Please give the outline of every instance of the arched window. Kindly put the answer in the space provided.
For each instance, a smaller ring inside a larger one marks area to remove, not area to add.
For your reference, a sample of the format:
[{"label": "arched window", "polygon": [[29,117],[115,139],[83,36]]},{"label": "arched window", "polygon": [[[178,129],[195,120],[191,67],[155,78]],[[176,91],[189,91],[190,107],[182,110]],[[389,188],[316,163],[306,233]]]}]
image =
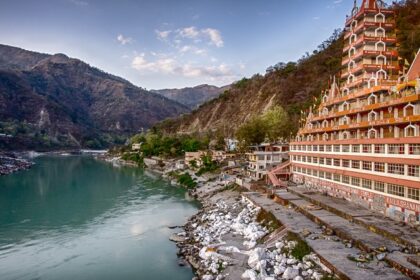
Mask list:
[{"label": "arched window", "polygon": [[378,116],[378,113],[374,111],[370,111],[372,112],[369,112],[368,116],[368,120],[369,122],[377,120]]},{"label": "arched window", "polygon": [[404,136],[407,137],[415,137],[416,135],[416,127],[413,125],[411,124],[407,126],[404,129]]},{"label": "arched window", "polygon": [[383,41],[379,41],[375,43],[375,50],[378,51],[385,51],[386,46],[384,42]]},{"label": "arched window", "polygon": [[328,115],[328,111],[329,112],[327,107],[324,107],[322,110],[322,114],[324,115]]},{"label": "arched window", "polygon": [[384,23],[385,22],[385,18],[384,14],[380,13],[379,13],[375,15],[375,22],[380,22]]},{"label": "arched window", "polygon": [[324,128],[328,127],[328,121],[326,120],[325,119],[322,123],[322,128]]},{"label": "arched window", "polygon": [[349,125],[350,123],[350,118],[348,116],[344,116],[342,119],[342,124],[345,125]]},{"label": "arched window", "polygon": [[355,20],[353,20],[350,25],[351,32],[352,31],[354,31],[357,26],[357,21]]},{"label": "arched window", "polygon": [[348,65],[348,71],[350,72],[351,69],[356,68],[356,64],[354,60],[351,60]]},{"label": "arched window", "polygon": [[381,27],[379,27],[375,29],[375,37],[385,37],[385,29]]},{"label": "arched window", "polygon": [[313,128],[313,125],[310,121],[307,125],[308,128],[311,129]]},{"label": "arched window", "polygon": [[377,138],[377,133],[376,129],[372,128],[370,129],[369,129],[368,133],[368,137],[369,139],[373,139]]},{"label": "arched window", "polygon": [[357,38],[357,35],[356,34],[352,34],[349,38],[349,44],[351,44],[355,42],[356,42]]},{"label": "arched window", "polygon": [[342,94],[343,96],[347,96],[349,93],[349,89],[346,87],[345,86],[342,90]]},{"label": "arched window", "polygon": [[371,94],[368,98],[368,105],[375,104],[378,102],[378,99],[376,95],[375,94]]},{"label": "arched window", "polygon": [[376,64],[386,65],[386,63],[387,61],[385,56],[383,55],[378,55],[376,58]]},{"label": "arched window", "polygon": [[351,57],[354,55],[355,55],[356,51],[355,47],[351,47],[353,48],[350,48],[348,52],[350,58]]},{"label": "arched window", "polygon": [[377,86],[377,78],[373,76],[368,80],[368,88],[371,88],[373,86]]},{"label": "arched window", "polygon": [[403,108],[403,113],[404,117],[410,116],[414,115],[414,110],[415,108],[413,104],[409,103]]},{"label": "arched window", "polygon": [[328,140],[328,136],[329,138],[328,133],[324,133],[322,137],[324,141],[325,140]]},{"label": "arched window", "polygon": [[350,138],[350,133],[348,131],[344,131],[342,134],[342,139],[345,140]]},{"label": "arched window", "polygon": [[376,72],[376,77],[378,80],[380,79],[384,80],[382,79],[387,79],[387,74],[385,70],[381,69]]},{"label": "arched window", "polygon": [[326,103],[328,101],[328,97],[329,96],[325,95],[323,97],[323,103]]},{"label": "arched window", "polygon": [[353,83],[355,80],[355,76],[352,74],[350,74],[347,79],[347,84]]}]

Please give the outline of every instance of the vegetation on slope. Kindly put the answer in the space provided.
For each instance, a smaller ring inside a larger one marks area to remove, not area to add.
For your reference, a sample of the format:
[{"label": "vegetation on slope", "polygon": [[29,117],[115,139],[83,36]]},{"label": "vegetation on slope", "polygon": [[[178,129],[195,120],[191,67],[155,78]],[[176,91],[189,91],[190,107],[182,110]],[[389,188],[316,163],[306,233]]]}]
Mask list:
[{"label": "vegetation on slope", "polygon": [[[301,110],[307,109],[328,85],[328,81],[332,75],[336,75],[341,70],[341,63],[343,40],[340,30],[336,30],[330,38],[322,43],[312,54],[306,53],[298,62],[279,63],[269,67],[266,75],[255,75],[249,79],[245,78],[233,84],[230,89],[226,91],[217,98],[205,103],[191,113],[180,117],[159,123],[156,127],[167,133],[191,133],[195,132],[206,133],[210,132],[215,135],[234,136],[238,128],[249,120],[248,124],[255,127],[261,123],[257,116],[261,115],[271,107],[278,105],[283,107],[287,113],[291,126],[290,133],[294,134],[297,130],[297,125]],[[405,0],[393,4],[396,12],[397,35],[400,43],[399,50],[401,57],[409,62],[413,60],[415,54],[420,47],[420,2],[416,0]]]}]

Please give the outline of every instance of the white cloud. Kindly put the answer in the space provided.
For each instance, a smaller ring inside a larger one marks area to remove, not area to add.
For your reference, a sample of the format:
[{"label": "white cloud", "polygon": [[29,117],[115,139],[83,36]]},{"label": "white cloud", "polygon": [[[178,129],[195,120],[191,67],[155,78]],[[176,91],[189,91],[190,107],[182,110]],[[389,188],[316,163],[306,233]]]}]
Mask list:
[{"label": "white cloud", "polygon": [[185,45],[179,48],[179,50],[180,53],[185,53],[189,52],[193,53],[197,55],[205,55],[207,54],[207,50],[205,49],[198,48],[194,46],[190,45]]},{"label": "white cloud", "polygon": [[117,40],[120,44],[125,45],[132,42],[132,38],[130,37],[125,37],[121,34],[120,34],[117,36]]},{"label": "white cloud", "polygon": [[169,36],[172,31],[168,30],[162,30],[164,31],[156,30],[155,31],[158,37],[158,39],[165,40],[166,40],[168,36]]},{"label": "white cloud", "polygon": [[178,30],[178,34],[182,37],[193,39],[198,37],[200,34],[196,27],[192,26],[190,27],[183,28]]},{"label": "white cloud", "polygon": [[175,75],[190,78],[199,78],[205,80],[214,81],[216,80],[226,82],[231,82],[238,78],[239,76],[235,74],[233,70],[227,64],[221,63],[217,65],[201,66],[191,63],[181,63],[174,58],[166,57],[159,58],[155,60],[150,60],[146,59],[145,54],[143,53],[137,55],[133,58],[131,66],[143,74],[157,73]]},{"label": "white cloud", "polygon": [[342,3],[343,0],[335,0],[334,3],[334,4],[338,4]]},{"label": "white cloud", "polygon": [[202,33],[206,35],[210,38],[211,43],[218,47],[223,47],[224,42],[223,41],[220,31],[216,29],[209,28],[201,30]]},{"label": "white cloud", "polygon": [[321,18],[317,16],[316,16],[312,18],[314,19],[312,20],[319,20]]}]

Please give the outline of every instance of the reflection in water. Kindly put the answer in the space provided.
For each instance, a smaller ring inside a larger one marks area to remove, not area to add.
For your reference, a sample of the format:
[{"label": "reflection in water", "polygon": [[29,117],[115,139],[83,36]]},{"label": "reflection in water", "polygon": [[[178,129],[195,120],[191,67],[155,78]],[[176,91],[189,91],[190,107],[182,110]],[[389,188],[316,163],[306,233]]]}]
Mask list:
[{"label": "reflection in water", "polygon": [[8,176],[0,177],[0,279],[191,279],[192,275],[190,269],[177,267],[175,246],[167,240],[172,231],[166,226],[183,223],[187,217],[194,213],[197,206],[194,202],[187,201],[183,190],[171,186],[162,180],[145,176],[140,169],[127,167],[114,168],[110,165],[87,157],[43,157],[37,159],[36,165],[30,170]]}]

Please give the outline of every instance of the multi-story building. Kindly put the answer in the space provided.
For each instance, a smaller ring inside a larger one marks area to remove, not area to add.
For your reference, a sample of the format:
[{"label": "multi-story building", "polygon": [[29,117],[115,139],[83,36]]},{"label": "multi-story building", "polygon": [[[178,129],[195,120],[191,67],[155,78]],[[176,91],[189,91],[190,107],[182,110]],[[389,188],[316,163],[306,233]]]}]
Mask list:
[{"label": "multi-story building", "polygon": [[274,144],[264,143],[259,145],[251,147],[252,151],[253,152],[247,153],[248,158],[248,162],[247,175],[251,177],[251,179],[255,180],[259,180],[264,179],[266,175],[268,170],[287,160],[288,156],[289,146],[286,144]]},{"label": "multi-story building", "polygon": [[295,139],[291,144],[290,159],[294,182],[302,183],[332,195],[356,202],[383,213],[395,219],[418,223],[420,219],[420,61],[419,52],[410,69],[399,76],[398,51],[396,45],[394,11],[384,7],[382,1],[370,0],[363,0],[361,7],[355,6],[346,21],[341,77],[337,83],[334,79],[330,88],[321,97],[320,106],[310,110]]}]

